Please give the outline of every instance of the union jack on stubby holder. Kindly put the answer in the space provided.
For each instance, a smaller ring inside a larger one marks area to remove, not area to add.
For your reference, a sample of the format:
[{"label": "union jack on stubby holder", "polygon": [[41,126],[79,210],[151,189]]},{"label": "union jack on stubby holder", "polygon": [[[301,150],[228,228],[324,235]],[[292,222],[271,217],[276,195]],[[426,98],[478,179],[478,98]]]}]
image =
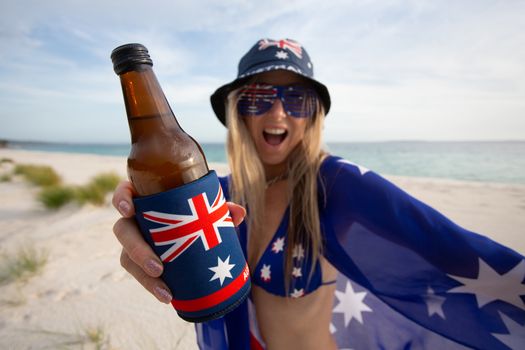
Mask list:
[{"label": "union jack on stubby holder", "polygon": [[173,296],[172,305],[183,319],[193,322],[200,322],[220,317],[234,308],[243,301],[250,289],[249,269],[239,243],[236,230],[231,219],[223,192],[215,172],[212,171],[205,176],[189,184],[156,195],[135,198],[136,218],[145,239],[164,263],[163,279],[171,290]]}]

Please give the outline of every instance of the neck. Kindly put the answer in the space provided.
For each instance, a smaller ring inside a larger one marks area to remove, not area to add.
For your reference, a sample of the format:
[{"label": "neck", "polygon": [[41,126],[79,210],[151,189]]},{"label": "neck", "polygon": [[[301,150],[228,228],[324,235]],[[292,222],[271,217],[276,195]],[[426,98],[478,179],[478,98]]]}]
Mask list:
[{"label": "neck", "polygon": [[287,173],[288,171],[286,163],[281,164],[269,165],[264,164],[265,175],[266,181],[270,181],[275,178],[280,177],[284,177]]},{"label": "neck", "polygon": [[288,170],[286,164],[280,164],[276,165],[265,165],[266,188],[268,188],[274,184],[280,181],[287,179],[288,175]]}]

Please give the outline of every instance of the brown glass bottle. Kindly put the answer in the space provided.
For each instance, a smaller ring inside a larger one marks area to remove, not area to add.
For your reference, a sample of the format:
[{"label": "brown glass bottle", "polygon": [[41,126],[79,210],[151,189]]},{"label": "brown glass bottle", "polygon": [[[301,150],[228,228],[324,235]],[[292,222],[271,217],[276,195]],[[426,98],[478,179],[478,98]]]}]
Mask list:
[{"label": "brown glass bottle", "polygon": [[[128,174],[138,194],[133,200],[136,221],[144,238],[163,263],[164,269],[161,277],[173,294],[171,303],[181,318],[192,322],[202,322],[220,317],[241,304],[250,291],[249,269],[247,264],[228,210],[228,206],[216,172],[209,170],[202,150],[195,140],[181,129],[152,70],[152,62],[146,48],[139,44],[128,44],[116,48],[111,55],[115,71],[120,77],[131,135],[132,146],[128,161]],[[227,274],[223,268],[225,262],[228,269]]]},{"label": "brown glass bottle", "polygon": [[200,178],[209,172],[206,160],[200,145],[181,128],[167,101],[160,85],[152,69],[152,61],[146,48],[140,44],[127,44],[115,48],[111,55],[115,71],[120,78],[131,136],[132,145],[128,160],[128,175],[139,196],[155,194],[189,183]]}]

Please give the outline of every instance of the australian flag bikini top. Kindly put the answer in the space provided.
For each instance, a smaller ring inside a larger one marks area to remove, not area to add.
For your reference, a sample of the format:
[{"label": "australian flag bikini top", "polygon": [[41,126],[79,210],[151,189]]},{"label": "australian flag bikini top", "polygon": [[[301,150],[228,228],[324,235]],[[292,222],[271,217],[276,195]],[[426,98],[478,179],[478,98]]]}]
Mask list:
[{"label": "australian flag bikini top", "polygon": [[[287,245],[287,232],[289,221],[289,208],[287,208],[277,230],[262,255],[256,266],[251,268],[251,275],[252,283],[272,294],[285,297],[299,298],[314,291],[323,284],[321,268],[319,261],[317,263],[311,277],[309,278],[310,271],[312,263],[306,256],[306,252],[303,246],[299,244],[293,248],[292,271],[292,278],[288,294],[286,293],[284,279],[285,254]],[[247,257],[247,226],[245,220],[239,227],[239,238],[245,257]],[[222,177],[220,181],[228,200],[228,178]]]}]

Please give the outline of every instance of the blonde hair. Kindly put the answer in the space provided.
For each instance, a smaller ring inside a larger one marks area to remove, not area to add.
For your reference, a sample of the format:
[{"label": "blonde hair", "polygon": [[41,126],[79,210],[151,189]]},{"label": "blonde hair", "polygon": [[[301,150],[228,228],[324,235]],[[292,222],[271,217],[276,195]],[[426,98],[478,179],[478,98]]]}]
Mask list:
[{"label": "blonde hair", "polygon": [[[322,141],[322,132],[324,117],[324,109],[318,100],[314,117],[308,119],[304,137],[288,158],[288,193],[290,200],[289,222],[284,270],[286,294],[289,294],[292,277],[293,258],[294,248],[299,244],[305,246],[305,258],[310,258],[312,264],[309,273],[309,280],[313,274],[317,262],[322,254],[323,246],[319,217],[318,202],[318,172],[322,161],[326,155],[321,149]],[[263,164],[260,160],[251,136],[244,122],[238,114],[236,106],[237,98],[237,90],[229,94],[226,104],[227,148],[229,165],[232,172],[231,181],[229,188],[232,201],[244,206],[248,209],[247,221],[248,235],[255,234],[261,230],[263,226],[266,180]]]}]

